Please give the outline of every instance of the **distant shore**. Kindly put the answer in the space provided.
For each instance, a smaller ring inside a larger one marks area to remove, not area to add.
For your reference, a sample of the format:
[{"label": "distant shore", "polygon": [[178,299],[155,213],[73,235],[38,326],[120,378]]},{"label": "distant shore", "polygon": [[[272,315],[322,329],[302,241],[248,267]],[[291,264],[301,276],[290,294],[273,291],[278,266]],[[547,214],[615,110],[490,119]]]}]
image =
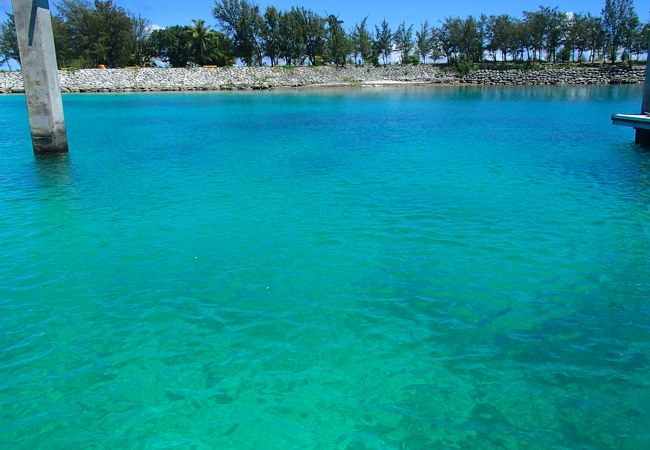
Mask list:
[{"label": "distant shore", "polygon": [[[344,67],[325,66],[313,67],[283,67],[173,68],[143,68],[62,70],[59,74],[63,93],[199,91],[252,90],[286,89],[311,87],[356,86],[433,85],[471,85],[494,86],[620,84],[642,84],[645,78],[645,66],[595,66],[549,67],[534,69],[517,68],[501,70],[497,68],[478,70],[462,76],[451,70],[432,65],[393,65],[377,67],[348,66]],[[0,94],[24,93],[21,72],[0,72]]]}]

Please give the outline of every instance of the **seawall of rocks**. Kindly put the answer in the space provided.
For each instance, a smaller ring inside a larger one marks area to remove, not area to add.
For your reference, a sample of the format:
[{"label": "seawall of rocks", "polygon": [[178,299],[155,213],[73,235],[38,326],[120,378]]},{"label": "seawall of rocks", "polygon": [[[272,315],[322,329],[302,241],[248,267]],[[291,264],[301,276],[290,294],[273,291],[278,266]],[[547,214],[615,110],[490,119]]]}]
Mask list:
[{"label": "seawall of rocks", "polygon": [[645,82],[645,68],[637,65],[632,68],[603,66],[601,67],[582,67],[561,69],[557,68],[551,68],[544,70],[481,70],[470,73],[461,80],[465,83],[479,85],[571,85],[594,84],[639,84]]},{"label": "seawall of rocks", "polygon": [[[382,67],[341,67],[324,66],[320,67],[192,68],[187,69],[165,68],[63,70],[59,72],[62,92],[136,92],[159,91],[195,91],[273,89],[330,86],[376,86],[402,84],[475,85],[566,85],[589,84],[643,84],[645,77],[645,68],[640,66],[633,67],[611,66],[561,68],[498,70],[494,69],[474,71],[463,77],[452,71],[431,65],[405,66],[394,65]],[[0,94],[25,92],[20,72],[0,72]]]}]

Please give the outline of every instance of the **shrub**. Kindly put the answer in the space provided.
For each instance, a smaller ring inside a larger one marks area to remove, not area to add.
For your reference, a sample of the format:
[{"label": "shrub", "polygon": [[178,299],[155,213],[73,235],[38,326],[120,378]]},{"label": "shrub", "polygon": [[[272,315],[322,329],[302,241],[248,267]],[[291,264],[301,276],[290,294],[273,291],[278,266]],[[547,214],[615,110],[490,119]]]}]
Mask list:
[{"label": "shrub", "polygon": [[462,59],[457,59],[453,61],[452,66],[458,75],[462,77],[467,75],[475,69],[474,65],[472,62]]}]

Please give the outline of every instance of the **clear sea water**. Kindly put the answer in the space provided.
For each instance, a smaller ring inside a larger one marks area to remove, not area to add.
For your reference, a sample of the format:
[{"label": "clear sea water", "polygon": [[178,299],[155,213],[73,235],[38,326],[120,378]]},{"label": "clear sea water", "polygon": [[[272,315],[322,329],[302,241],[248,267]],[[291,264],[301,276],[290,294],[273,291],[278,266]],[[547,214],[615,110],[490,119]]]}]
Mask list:
[{"label": "clear sea water", "polygon": [[633,145],[633,131],[610,125],[610,113],[638,111],[641,87],[555,87],[551,88],[414,88],[254,93],[82,95],[64,97],[72,153],[65,158],[33,158],[23,96],[0,96],[0,447],[10,449],[60,448],[417,449],[650,449],[650,153]]}]

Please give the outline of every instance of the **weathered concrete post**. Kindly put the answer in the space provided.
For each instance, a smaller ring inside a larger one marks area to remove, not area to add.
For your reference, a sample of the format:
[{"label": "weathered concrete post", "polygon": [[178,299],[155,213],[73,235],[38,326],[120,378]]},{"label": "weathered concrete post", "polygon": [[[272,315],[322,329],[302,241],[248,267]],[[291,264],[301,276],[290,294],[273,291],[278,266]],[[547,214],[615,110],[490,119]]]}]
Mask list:
[{"label": "weathered concrete post", "polygon": [[50,9],[48,0],[12,0],[21,65],[31,130],[33,149],[36,154],[49,153],[59,153],[68,151],[67,136],[58,76],[56,56],[53,35]]},{"label": "weathered concrete post", "polygon": [[[644,113],[650,112],[650,41],[648,45],[648,50],[646,68],[646,74],[643,97],[642,108],[641,115],[646,114]],[[637,128],[636,133],[636,143],[645,146],[650,146],[650,130]]]}]

